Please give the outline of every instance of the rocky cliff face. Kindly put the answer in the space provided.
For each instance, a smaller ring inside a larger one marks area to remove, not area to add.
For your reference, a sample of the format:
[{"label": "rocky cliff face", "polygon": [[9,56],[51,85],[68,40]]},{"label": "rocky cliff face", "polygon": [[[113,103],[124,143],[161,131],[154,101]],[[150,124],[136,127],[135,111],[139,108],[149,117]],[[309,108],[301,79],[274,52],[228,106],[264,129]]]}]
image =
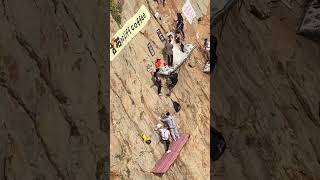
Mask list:
[{"label": "rocky cliff face", "polygon": [[319,11],[320,5],[320,1],[318,0],[312,0],[310,1],[305,1],[306,7],[305,11],[305,15],[301,23],[301,25],[299,28],[299,33],[303,34],[303,35],[311,37],[318,36],[317,40],[319,40],[320,32],[320,9]]},{"label": "rocky cliff face", "polygon": [[[163,33],[171,31],[175,28],[174,20],[176,12],[183,8],[184,1],[168,1],[165,7],[159,6],[152,0],[146,1],[138,0],[136,1],[123,1],[121,19],[122,24],[132,17],[143,4],[148,7],[151,13],[159,12],[162,17],[162,21],[157,21],[153,16],[144,28],[125,48],[111,63],[111,139],[111,153],[110,157],[111,161],[111,179],[161,179],[151,173],[152,168],[164,152],[164,147],[159,141],[159,137],[153,130],[159,121],[158,117],[164,112],[169,111],[174,114],[180,131],[190,133],[191,137],[182,151],[178,159],[162,179],[209,179],[209,152],[210,138],[209,134],[210,118],[209,110],[210,104],[209,85],[210,79],[208,75],[202,72],[204,59],[198,48],[191,57],[179,70],[179,81],[172,95],[172,99],[177,101],[182,105],[182,109],[179,113],[175,113],[169,98],[160,99],[151,79],[151,75],[146,68],[148,64],[153,64],[157,57],[163,58],[162,51],[164,45],[157,36],[156,31],[159,27]],[[209,1],[191,1],[191,2],[197,13],[198,18],[194,19],[195,23],[192,27],[185,19],[186,33],[186,41],[194,44],[203,43],[204,38],[209,37]],[[153,142],[149,145],[145,144],[138,135],[143,132],[148,134]],[[111,22],[110,35],[112,36],[119,28],[112,17]],[[150,41],[156,53],[153,58],[148,51],[147,45]],[[167,88],[163,88],[163,94],[167,92]],[[201,17],[202,21],[196,22]]]},{"label": "rocky cliff face", "polygon": [[106,59],[103,49],[106,30],[101,28],[105,26],[104,14],[105,8],[101,3],[94,1],[62,1],[58,0],[48,1],[29,0],[25,1],[12,0],[8,1],[2,0],[0,8],[0,146],[0,180],[22,179],[27,180],[43,179],[50,180],[69,180],[107,179],[105,168],[107,160],[107,129],[105,125],[107,121],[107,91],[106,87],[107,83]]},{"label": "rocky cliff face", "polygon": [[320,78],[320,45],[314,42],[296,34],[296,29],[303,14],[303,1],[280,1],[261,0],[257,1],[243,1],[241,10],[238,3],[230,12],[224,26],[222,20],[218,24],[218,37],[219,41],[218,52],[219,57],[215,75],[212,81],[214,89],[214,109],[216,116],[214,123],[224,134],[228,147],[221,160],[213,164],[215,168],[213,179],[217,180],[236,179],[241,180],[248,179],[299,179],[304,180],[319,179],[320,175],[320,98],[319,94],[320,90],[319,82]]}]

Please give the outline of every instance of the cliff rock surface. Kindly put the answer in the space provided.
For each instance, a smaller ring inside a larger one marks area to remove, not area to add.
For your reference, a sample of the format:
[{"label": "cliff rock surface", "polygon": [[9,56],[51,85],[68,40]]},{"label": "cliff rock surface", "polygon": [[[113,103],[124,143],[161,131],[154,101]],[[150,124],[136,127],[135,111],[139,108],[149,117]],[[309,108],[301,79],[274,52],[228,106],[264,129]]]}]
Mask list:
[{"label": "cliff rock surface", "polygon": [[[320,45],[314,42],[296,34],[296,29],[303,15],[304,8],[303,1],[284,1],[258,0],[256,1],[244,1],[240,9],[240,2],[231,9],[225,22],[219,21],[217,25],[219,42],[218,49],[218,62],[214,76],[211,80],[213,84],[213,90],[215,119],[213,123],[224,135],[228,145],[224,154],[220,160],[214,163],[214,180],[246,180],[253,179],[266,180],[275,179],[284,180],[288,179],[311,180],[320,179],[320,85]],[[269,16],[263,19],[259,18],[251,11],[253,4],[258,11],[268,10]]]},{"label": "cliff rock surface", "polygon": [[56,0],[48,1],[28,0],[24,1],[14,0],[2,0],[0,8],[0,142],[0,180],[7,180],[94,180],[107,179],[106,165],[107,161],[107,129],[106,124],[107,120],[107,80],[106,57],[103,50],[106,33],[104,16],[105,6],[99,2],[93,1]]},{"label": "cliff rock surface", "polygon": [[[140,7],[144,4],[149,10],[153,14],[157,12],[162,16],[162,20],[157,20],[152,16],[147,25],[131,41],[111,63],[111,73],[110,77],[111,91],[111,153],[110,157],[111,161],[111,179],[161,179],[160,178],[151,173],[156,161],[160,159],[164,152],[164,147],[159,141],[159,137],[153,130],[159,121],[160,114],[169,111],[175,116],[179,131],[191,134],[190,138],[177,160],[167,173],[163,175],[162,179],[209,179],[210,156],[209,153],[210,137],[209,133],[210,121],[210,96],[209,92],[210,88],[210,76],[201,72],[204,65],[204,58],[199,48],[196,49],[192,55],[180,69],[179,72],[178,83],[175,87],[171,98],[181,104],[182,110],[178,113],[174,113],[171,100],[167,97],[160,99],[157,93],[156,87],[153,84],[152,77],[146,68],[148,64],[154,64],[156,58],[163,58],[162,49],[165,47],[156,34],[156,30],[160,29],[163,33],[175,30],[175,24],[176,12],[180,12],[185,1],[167,1],[166,7],[163,7],[152,0],[145,1],[141,0],[136,1],[126,1],[120,2],[122,8],[121,17],[121,21],[122,25],[135,14]],[[192,26],[184,19],[186,38],[186,42],[201,45],[203,44],[204,38],[209,38],[209,0],[201,1],[190,0],[191,3],[197,15]],[[110,34],[111,38],[120,27],[111,15]],[[143,132],[151,137],[152,143],[148,146],[138,135]],[[147,45],[150,41],[156,53],[153,58],[148,51]],[[168,91],[165,85],[162,92],[165,95]],[[202,18],[199,22],[197,18]]]}]

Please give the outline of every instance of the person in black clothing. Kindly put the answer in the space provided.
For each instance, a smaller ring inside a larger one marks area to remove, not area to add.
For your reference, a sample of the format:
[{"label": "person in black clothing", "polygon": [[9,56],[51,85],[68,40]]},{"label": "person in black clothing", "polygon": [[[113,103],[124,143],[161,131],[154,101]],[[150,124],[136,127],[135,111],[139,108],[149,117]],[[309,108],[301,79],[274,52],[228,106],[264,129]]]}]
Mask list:
[{"label": "person in black clothing", "polygon": [[177,83],[178,81],[178,74],[176,73],[172,73],[171,75],[170,73],[168,86],[169,92],[167,95],[168,96],[170,96],[173,89]]},{"label": "person in black clothing", "polygon": [[185,34],[183,29],[184,29],[183,17],[182,17],[181,13],[177,13],[177,21],[176,30],[180,31],[182,33],[183,37],[184,40],[185,38]]},{"label": "person in black clothing", "polygon": [[183,53],[184,51],[184,45],[181,39],[181,35],[180,31],[176,30],[175,35],[175,40],[177,44],[180,44],[180,48]]},{"label": "person in black clothing", "polygon": [[180,46],[181,50],[184,54],[184,45],[181,41]]},{"label": "person in black clothing", "polygon": [[161,97],[162,93],[161,95],[162,82],[160,77],[157,72],[156,74],[155,72],[155,79],[156,85],[158,89],[158,95],[160,95]]}]

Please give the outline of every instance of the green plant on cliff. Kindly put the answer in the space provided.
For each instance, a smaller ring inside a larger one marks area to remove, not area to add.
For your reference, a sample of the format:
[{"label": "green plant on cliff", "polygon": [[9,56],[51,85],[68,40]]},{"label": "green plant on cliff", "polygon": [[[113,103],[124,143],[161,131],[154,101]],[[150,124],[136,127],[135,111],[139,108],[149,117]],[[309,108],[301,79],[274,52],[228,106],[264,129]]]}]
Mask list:
[{"label": "green plant on cliff", "polygon": [[119,27],[121,24],[121,16],[122,8],[118,1],[116,0],[110,0],[110,12],[113,18],[114,18],[118,25]]}]

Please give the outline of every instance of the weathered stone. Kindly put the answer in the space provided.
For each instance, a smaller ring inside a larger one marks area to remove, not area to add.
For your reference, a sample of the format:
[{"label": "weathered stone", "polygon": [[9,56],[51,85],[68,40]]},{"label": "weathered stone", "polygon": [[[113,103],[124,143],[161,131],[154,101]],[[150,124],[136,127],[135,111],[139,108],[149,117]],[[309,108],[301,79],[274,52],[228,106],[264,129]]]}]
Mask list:
[{"label": "weathered stone", "polygon": [[307,7],[305,11],[305,15],[304,16],[301,24],[298,30],[298,33],[302,34],[314,39],[320,40],[320,2],[317,0],[311,0],[307,5]]},{"label": "weathered stone", "polygon": [[[161,179],[208,179],[209,177],[209,163],[210,159],[209,146],[209,123],[210,119],[209,82],[210,77],[202,72],[203,65],[194,64],[194,68],[190,68],[188,64],[196,59],[204,63],[205,59],[201,55],[200,48],[195,50],[193,54],[179,70],[178,83],[174,89],[171,98],[179,102],[183,109],[179,113],[175,113],[171,100],[164,95],[168,92],[165,78],[163,78],[163,100],[159,97],[155,86],[153,86],[152,75],[147,70],[148,64],[154,64],[156,58],[164,58],[162,51],[164,45],[157,36],[156,31],[159,28],[164,34],[169,30],[175,30],[174,20],[176,17],[176,12],[181,11],[183,5],[185,1],[167,1],[166,7],[158,6],[149,0],[149,5],[143,0],[125,1],[124,6],[131,10],[122,12],[127,16],[121,21],[125,23],[144,3],[150,10],[150,12],[158,12],[164,17],[159,22],[153,17],[143,29],[143,33],[138,34],[111,63],[111,82],[113,85],[111,88],[111,131],[112,135],[111,140],[111,171],[114,179],[160,179],[160,178],[150,173],[156,162],[160,159],[164,152],[163,144],[160,143],[158,135],[153,130],[160,121],[158,119],[161,114],[167,111],[174,113],[180,132],[191,133],[191,138],[181,152],[178,159],[165,175]],[[208,0],[202,1],[192,1],[191,3],[197,14],[191,26],[185,18],[185,26],[186,42],[195,44],[197,41],[196,33],[199,33],[199,43],[202,44],[205,37],[209,37],[209,10],[205,7],[209,2]],[[142,132],[150,136],[152,143],[148,145],[138,136]],[[152,42],[156,54],[152,57],[148,51],[147,46],[148,42]],[[202,17],[203,21],[198,25],[197,17]],[[116,32],[115,28],[111,28],[110,33],[112,35]],[[116,26],[115,22],[111,21],[111,27]],[[167,25],[163,30],[162,25]]]},{"label": "weathered stone", "polygon": [[[249,11],[243,9],[239,12],[236,7],[230,11],[221,35],[217,36],[218,40],[218,48],[217,53],[219,60],[212,82],[213,91],[211,92],[214,112],[216,116],[212,123],[224,136],[227,143],[227,148],[222,157],[212,165],[215,171],[212,180],[242,180],[257,179],[261,180],[318,179],[320,175],[320,167],[319,163],[320,153],[320,121],[319,112],[320,86],[319,82],[320,76],[320,68],[319,64],[320,54],[320,47],[318,43],[309,40],[296,34],[296,26],[300,20],[299,12],[303,13],[303,8],[296,1],[292,1],[292,10],[280,2],[272,5],[272,17],[262,21],[251,15]],[[249,7],[249,1],[244,1],[244,7]],[[266,0],[262,3],[266,3],[270,0]],[[223,24],[219,20],[218,25]]]},{"label": "weathered stone", "polygon": [[269,7],[267,3],[264,3],[260,1],[256,1],[257,0],[253,1],[250,1],[250,12],[256,17],[260,19],[268,19],[266,18],[270,17],[271,12]]},{"label": "weathered stone", "polygon": [[19,1],[1,1],[0,13],[0,113],[0,180],[16,179],[31,180],[70,180],[74,179],[81,180],[97,180],[108,179],[105,170],[108,155],[106,149],[108,145],[105,127],[101,127],[102,121],[107,122],[107,117],[103,115],[106,111],[100,109],[109,105],[105,99],[108,95],[105,87],[107,71],[101,68],[105,63],[106,58],[103,48],[106,39],[105,20],[105,4],[89,1],[39,1],[35,0]]}]

